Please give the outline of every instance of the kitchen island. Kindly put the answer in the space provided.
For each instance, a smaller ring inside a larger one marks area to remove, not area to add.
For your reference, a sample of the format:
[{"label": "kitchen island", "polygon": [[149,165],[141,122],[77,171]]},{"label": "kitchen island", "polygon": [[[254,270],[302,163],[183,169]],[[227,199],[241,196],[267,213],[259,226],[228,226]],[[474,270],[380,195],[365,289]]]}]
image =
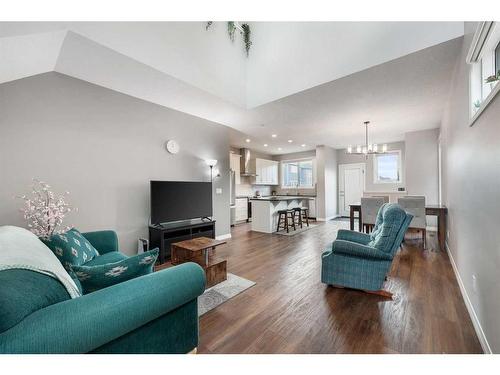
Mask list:
[{"label": "kitchen island", "polygon": [[252,230],[258,232],[271,233],[276,232],[278,221],[278,211],[282,210],[291,209],[298,207],[308,207],[308,201],[314,199],[314,197],[302,196],[268,196],[270,197],[253,198],[249,198],[252,206]]}]

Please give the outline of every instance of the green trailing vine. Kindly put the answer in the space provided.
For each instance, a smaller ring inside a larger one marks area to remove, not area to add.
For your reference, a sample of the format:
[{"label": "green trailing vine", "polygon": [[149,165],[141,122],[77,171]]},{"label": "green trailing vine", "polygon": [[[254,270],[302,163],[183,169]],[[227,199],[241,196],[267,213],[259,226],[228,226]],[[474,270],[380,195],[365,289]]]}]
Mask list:
[{"label": "green trailing vine", "polygon": [[251,38],[251,33],[250,26],[246,23],[244,23],[243,25],[242,23],[244,41],[247,57],[249,56],[249,51],[251,47],[252,43]]},{"label": "green trailing vine", "polygon": [[227,24],[228,34],[231,41],[232,42],[234,42],[235,37],[235,33],[236,29],[234,21],[228,21]]},{"label": "green trailing vine", "polygon": [[[240,33],[243,37],[247,57],[249,56],[249,52],[252,45],[251,36],[251,32],[250,25],[246,23],[241,24],[241,29]],[[227,21],[227,26],[228,36],[233,43],[235,39],[235,33],[238,28],[237,27],[234,21]],[[213,23],[213,21],[207,21],[205,27],[206,30],[209,30]]]}]

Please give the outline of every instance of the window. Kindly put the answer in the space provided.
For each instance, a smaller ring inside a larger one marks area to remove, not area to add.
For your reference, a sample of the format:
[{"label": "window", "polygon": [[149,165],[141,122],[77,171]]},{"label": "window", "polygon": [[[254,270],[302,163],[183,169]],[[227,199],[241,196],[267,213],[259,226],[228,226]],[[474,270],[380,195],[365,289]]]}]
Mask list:
[{"label": "window", "polygon": [[313,169],[313,159],[308,160],[288,161],[282,162],[282,188],[314,188]]},{"label": "window", "polygon": [[493,98],[500,90],[498,83],[500,79],[500,23],[496,22],[481,22],[479,24],[470,47],[467,57],[467,61],[470,65],[470,85],[469,89],[470,95],[470,125],[472,125]]},{"label": "window", "polygon": [[400,151],[396,151],[383,154],[378,154],[374,155],[374,183],[401,183],[401,155]]}]

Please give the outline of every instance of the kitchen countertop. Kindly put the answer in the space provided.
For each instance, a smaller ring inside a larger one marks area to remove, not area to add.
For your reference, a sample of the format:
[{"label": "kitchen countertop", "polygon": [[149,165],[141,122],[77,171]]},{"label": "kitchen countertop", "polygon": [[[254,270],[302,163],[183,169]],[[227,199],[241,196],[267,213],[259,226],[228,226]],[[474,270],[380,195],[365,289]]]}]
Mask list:
[{"label": "kitchen countertop", "polygon": [[267,196],[259,198],[249,198],[249,200],[264,201],[279,201],[300,200],[309,200],[317,198],[314,196],[298,195],[300,196]]}]

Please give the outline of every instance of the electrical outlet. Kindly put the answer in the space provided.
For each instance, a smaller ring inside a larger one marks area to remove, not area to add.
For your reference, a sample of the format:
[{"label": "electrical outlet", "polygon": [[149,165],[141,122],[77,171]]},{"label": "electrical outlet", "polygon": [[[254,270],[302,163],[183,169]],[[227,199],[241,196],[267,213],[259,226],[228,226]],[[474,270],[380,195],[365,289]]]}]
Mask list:
[{"label": "electrical outlet", "polygon": [[220,195],[221,193],[222,195],[222,188],[216,188],[216,194]]}]

